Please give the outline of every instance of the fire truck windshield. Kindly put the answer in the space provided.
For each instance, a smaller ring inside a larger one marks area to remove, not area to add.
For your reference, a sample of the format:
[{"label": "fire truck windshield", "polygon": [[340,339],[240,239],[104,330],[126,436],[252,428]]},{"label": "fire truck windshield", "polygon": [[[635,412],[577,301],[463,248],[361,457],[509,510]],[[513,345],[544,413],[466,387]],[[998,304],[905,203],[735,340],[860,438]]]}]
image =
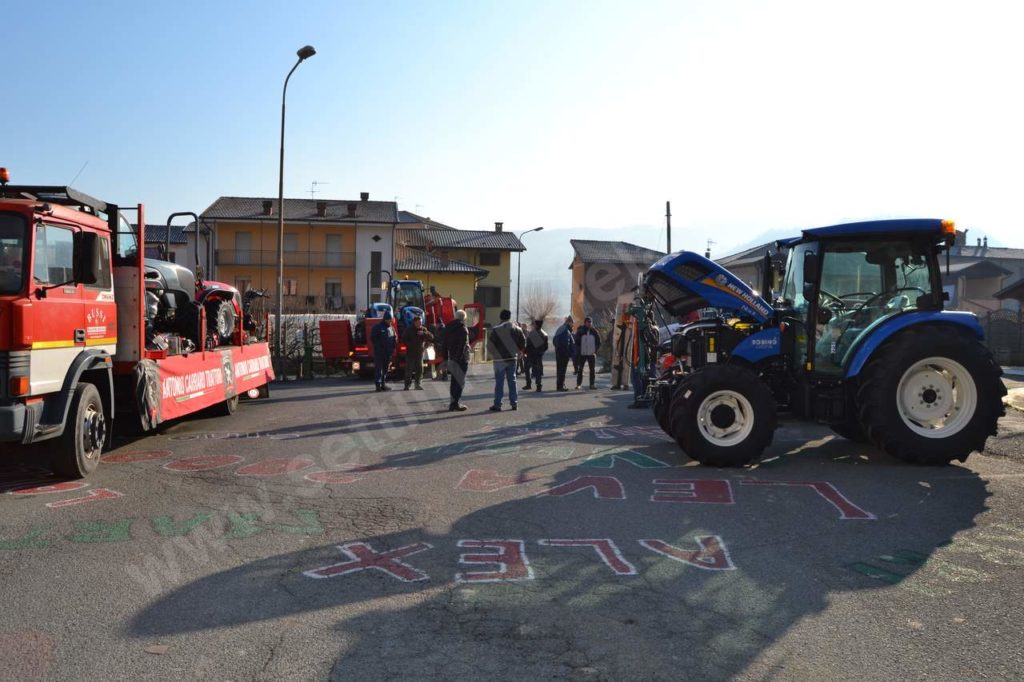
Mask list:
[{"label": "fire truck windshield", "polygon": [[26,221],[22,216],[11,213],[0,213],[0,295],[15,294],[21,291],[24,281],[25,262],[24,251],[26,228]]}]

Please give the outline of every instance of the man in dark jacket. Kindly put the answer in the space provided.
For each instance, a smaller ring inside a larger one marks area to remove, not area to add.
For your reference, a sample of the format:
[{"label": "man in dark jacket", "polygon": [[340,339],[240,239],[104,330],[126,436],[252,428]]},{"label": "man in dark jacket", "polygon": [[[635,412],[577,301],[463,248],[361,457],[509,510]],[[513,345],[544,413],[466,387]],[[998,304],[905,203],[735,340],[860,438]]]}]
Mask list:
[{"label": "man in dark jacket", "polygon": [[511,312],[503,309],[500,314],[501,323],[492,328],[488,338],[488,352],[493,361],[495,381],[494,403],[488,410],[496,412],[501,410],[504,385],[507,381],[509,389],[509,399],[512,411],[517,409],[518,399],[516,380],[516,369],[517,357],[524,349],[526,345],[525,335],[519,327],[511,323]]},{"label": "man in dark jacket", "polygon": [[584,323],[576,333],[575,338],[578,361],[576,378],[577,382],[576,388],[580,390],[583,380],[584,365],[589,365],[589,389],[596,389],[595,378],[595,358],[601,343],[599,333],[593,328],[592,318],[588,316],[584,319]]},{"label": "man in dark jacket", "polygon": [[422,324],[421,316],[416,315],[413,319],[412,324],[403,331],[402,340],[406,345],[404,385],[404,390],[410,390],[410,386],[414,381],[416,390],[422,390],[421,382],[423,371],[423,355],[425,346],[433,340],[433,336]]},{"label": "man in dark jacket", "polygon": [[573,329],[574,322],[572,316],[567,316],[563,324],[557,328],[553,339],[556,361],[556,390],[560,392],[566,392],[569,390],[564,386],[568,363],[575,358],[575,339]]},{"label": "man in dark jacket", "polygon": [[526,348],[525,352],[526,362],[526,379],[525,390],[531,390],[531,379],[536,382],[536,392],[542,392],[541,384],[543,373],[543,357],[549,347],[548,334],[542,330],[543,320],[534,320],[533,328],[526,336]]},{"label": "man in dark jacket", "polygon": [[469,408],[460,402],[464,388],[470,355],[469,336],[465,323],[466,314],[464,310],[457,310],[455,314],[455,319],[445,326],[443,337],[442,351],[447,361],[448,372],[450,376],[450,411],[464,411]]},{"label": "man in dark jacket", "polygon": [[392,315],[390,310],[386,310],[380,322],[373,326],[371,333],[371,338],[374,354],[376,391],[383,391],[392,390],[386,384],[387,374],[397,346],[397,336],[392,323]]}]

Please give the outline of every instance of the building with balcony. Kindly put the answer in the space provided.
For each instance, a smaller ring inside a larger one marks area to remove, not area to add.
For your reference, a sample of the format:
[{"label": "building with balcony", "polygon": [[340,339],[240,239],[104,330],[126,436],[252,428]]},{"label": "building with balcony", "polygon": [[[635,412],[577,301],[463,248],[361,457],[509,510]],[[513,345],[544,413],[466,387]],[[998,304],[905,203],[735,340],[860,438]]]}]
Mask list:
[{"label": "building with balcony", "polygon": [[[284,199],[283,300],[285,312],[305,312],[324,311],[354,312],[371,301],[381,300],[380,285],[384,271],[393,271],[396,226],[399,222],[396,202],[369,201],[369,193],[362,193],[360,200]],[[239,197],[220,197],[200,215],[201,223],[212,229],[214,251],[211,278],[232,284],[243,291],[248,288],[265,289],[276,304],[277,284],[278,208],[276,199]]]}]

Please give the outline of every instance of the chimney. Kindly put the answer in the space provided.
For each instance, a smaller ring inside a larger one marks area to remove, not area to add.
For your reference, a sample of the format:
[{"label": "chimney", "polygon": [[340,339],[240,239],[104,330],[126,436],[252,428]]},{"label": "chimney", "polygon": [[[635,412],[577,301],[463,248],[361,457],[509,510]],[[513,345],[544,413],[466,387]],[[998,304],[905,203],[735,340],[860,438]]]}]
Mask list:
[{"label": "chimney", "polygon": [[273,215],[273,209],[272,211],[273,203],[271,200],[262,200],[262,209],[263,215],[269,216]]},{"label": "chimney", "polygon": [[976,246],[979,247],[983,246],[982,245],[982,240],[979,236],[979,238],[977,238],[977,242]]},{"label": "chimney", "polygon": [[327,201],[318,201],[316,204],[317,212],[318,217],[326,217],[327,213]]},{"label": "chimney", "polygon": [[983,239],[983,247],[986,248],[987,248],[988,244],[987,243],[987,237],[986,235]]},{"label": "chimney", "polygon": [[495,232],[497,233],[501,233],[502,231],[503,226],[503,222],[495,222]]},{"label": "chimney", "polygon": [[369,199],[369,192],[361,192],[360,196],[360,200],[364,202],[368,201]]},{"label": "chimney", "polygon": [[353,202],[349,202],[347,205],[347,217],[352,218],[356,217],[356,212],[357,204]]}]

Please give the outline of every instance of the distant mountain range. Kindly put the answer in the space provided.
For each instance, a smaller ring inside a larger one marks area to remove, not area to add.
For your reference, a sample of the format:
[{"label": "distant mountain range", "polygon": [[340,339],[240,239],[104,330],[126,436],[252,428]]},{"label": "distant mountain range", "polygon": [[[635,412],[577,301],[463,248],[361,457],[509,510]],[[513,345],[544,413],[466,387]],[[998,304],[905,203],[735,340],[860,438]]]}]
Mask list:
[{"label": "distant mountain range", "polygon": [[[526,235],[522,240],[527,250],[522,255],[522,278],[524,290],[533,282],[549,284],[557,294],[561,307],[557,314],[564,315],[569,311],[572,278],[570,267],[574,257],[574,252],[570,243],[570,239],[622,241],[664,252],[666,246],[665,227],[648,225],[616,229],[582,228],[544,230]],[[769,231],[748,242],[739,243],[727,242],[725,238],[717,234],[711,237],[673,229],[673,250],[687,249],[703,252],[707,247],[707,239],[714,239],[712,257],[717,258],[774,240],[796,235],[791,231]],[[514,254],[512,264],[512,305],[515,306],[517,262]]]}]

